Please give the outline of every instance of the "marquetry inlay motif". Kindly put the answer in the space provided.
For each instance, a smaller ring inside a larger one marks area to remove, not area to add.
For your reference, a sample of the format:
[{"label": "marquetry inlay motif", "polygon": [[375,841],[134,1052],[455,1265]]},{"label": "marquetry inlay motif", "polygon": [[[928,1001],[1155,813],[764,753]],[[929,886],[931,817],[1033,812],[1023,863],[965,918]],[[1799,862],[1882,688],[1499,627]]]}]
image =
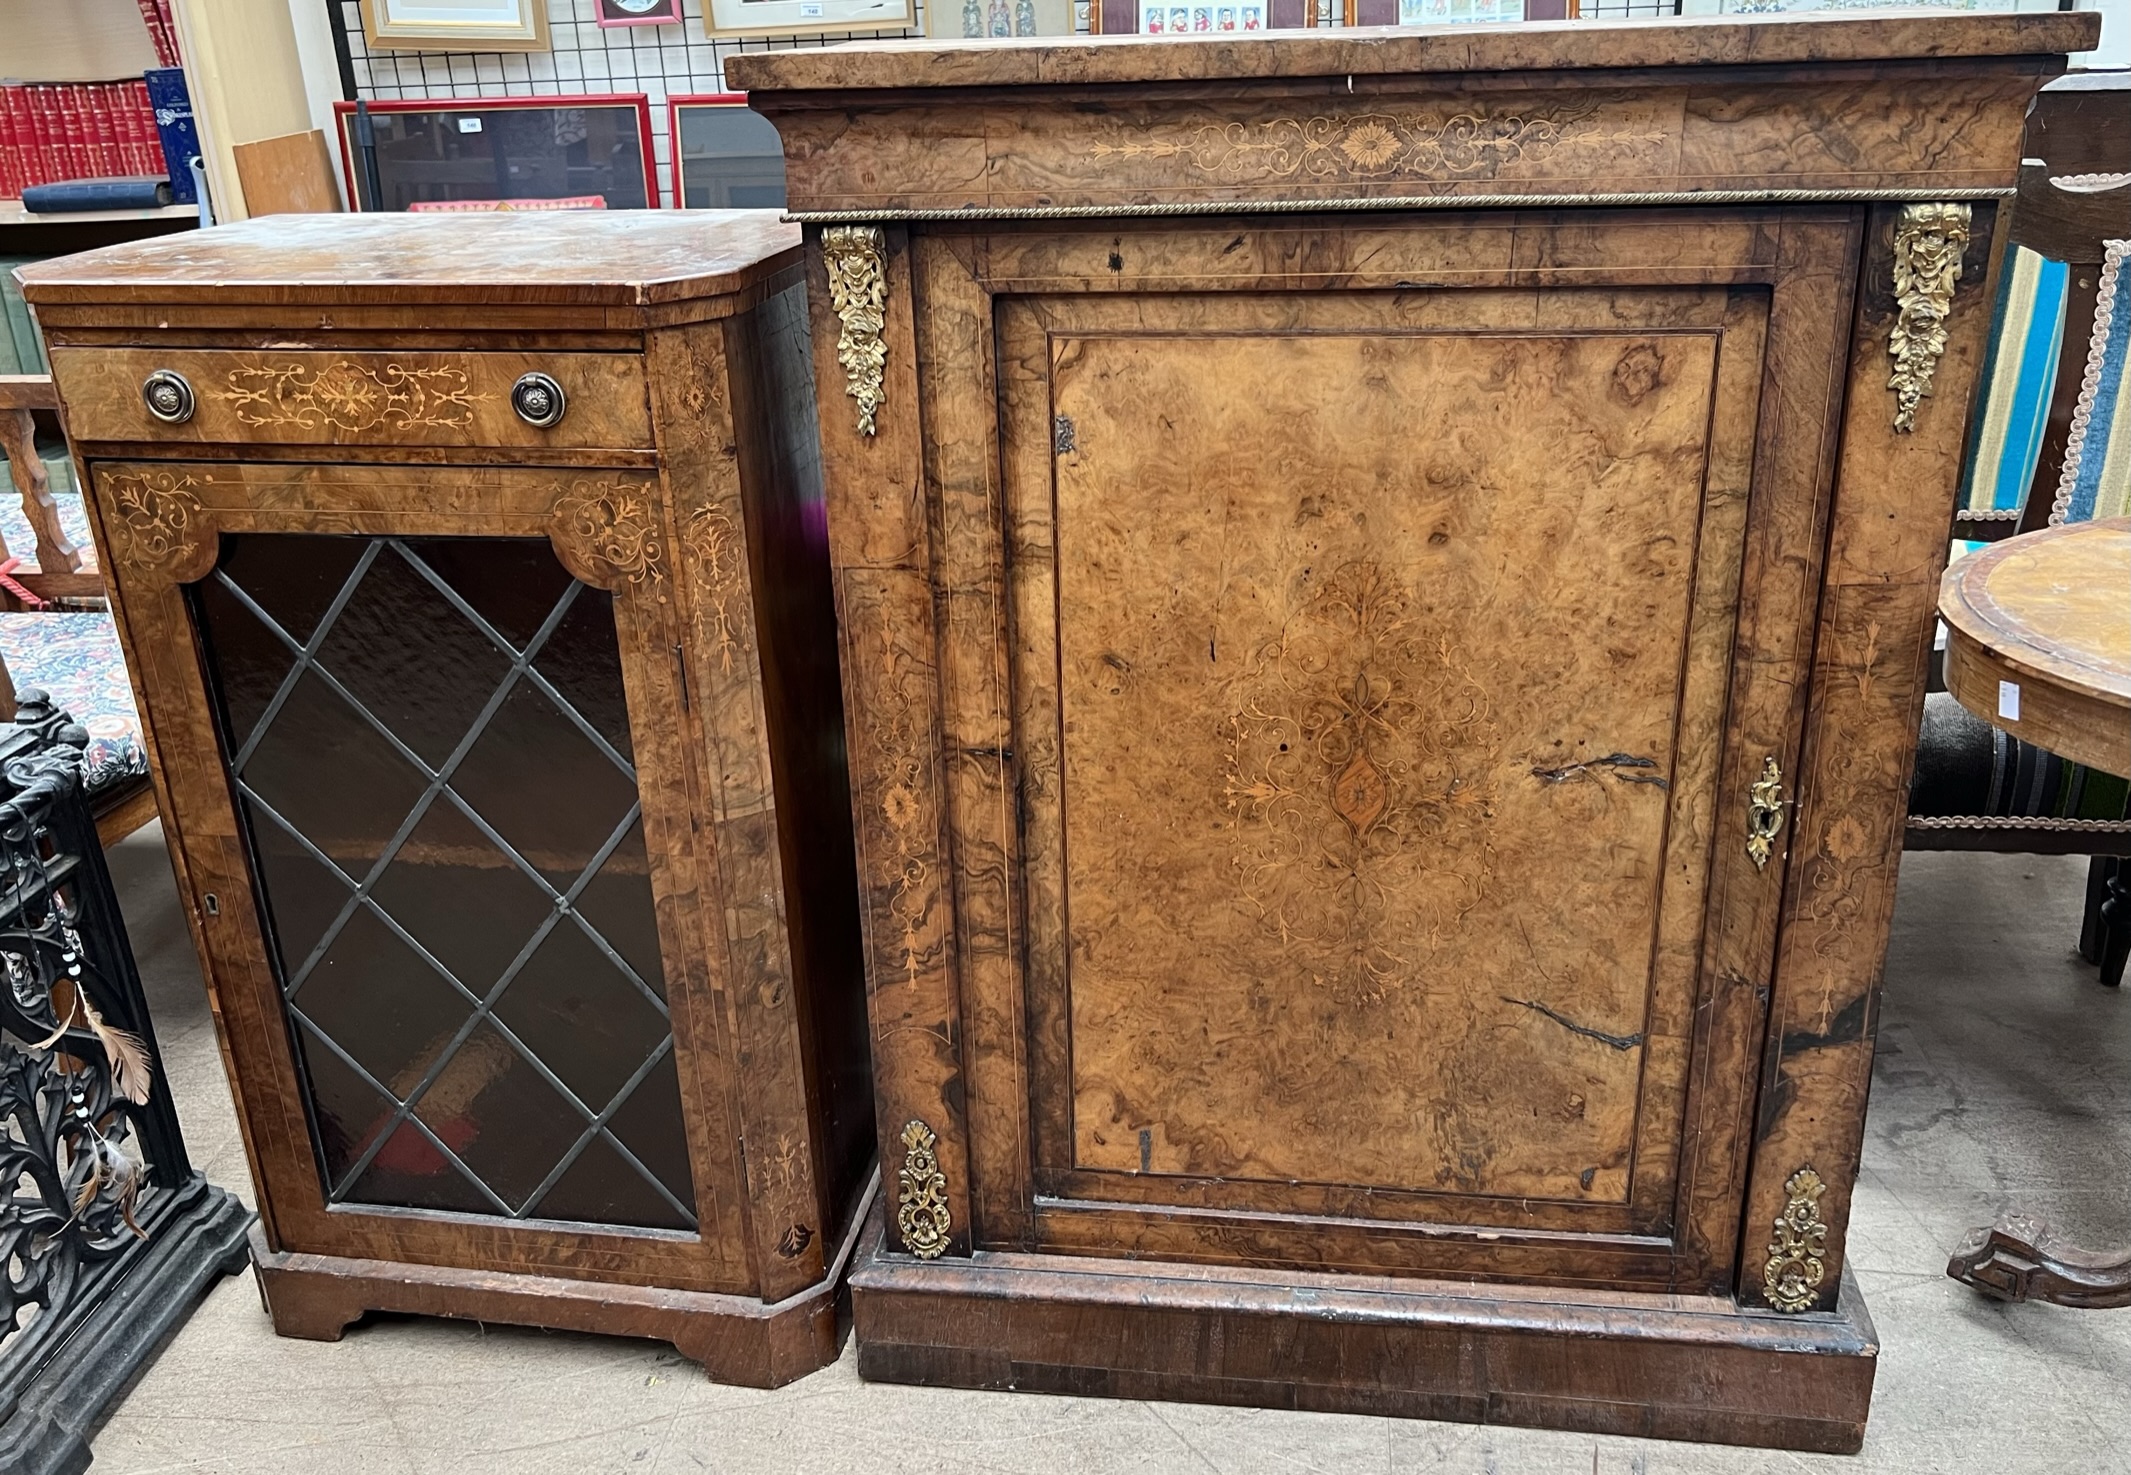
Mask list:
[{"label": "marquetry inlay motif", "polygon": [[897,1226],[906,1251],[922,1259],[938,1258],[948,1246],[951,1221],[945,1178],[936,1161],[937,1135],[921,1120],[913,1118],[903,1127],[900,1138],[906,1154],[898,1172]]},{"label": "marquetry inlay motif", "polygon": [[104,480],[115,516],[109,528],[119,560],[130,565],[154,569],[187,559],[197,548],[195,523],[203,511],[192,478],[169,472],[105,473]]},{"label": "marquetry inlay motif", "polygon": [[711,623],[714,652],[723,672],[730,674],[743,647],[733,620],[733,600],[742,592],[745,573],[745,548],[739,529],[725,508],[711,504],[695,511],[684,524],[684,535]]},{"label": "marquetry inlay motif", "polygon": [[884,399],[885,345],[882,338],[885,322],[884,236],[879,227],[863,225],[829,226],[822,233],[823,258],[832,306],[841,324],[837,347],[838,363],[845,370],[848,395],[857,402],[859,433],[870,436],[876,432],[876,414]]},{"label": "marquetry inlay motif", "polygon": [[575,555],[575,563],[604,571],[608,577],[637,584],[664,579],[665,551],[659,509],[641,486],[585,478],[560,490],[553,507],[550,529],[551,538],[566,555]]},{"label": "marquetry inlay motif", "polygon": [[1827,1187],[1815,1169],[1806,1165],[1793,1174],[1785,1183],[1786,1205],[1775,1223],[1764,1273],[1764,1292],[1772,1308],[1793,1313],[1809,1310],[1817,1298],[1826,1273],[1828,1227],[1821,1219],[1819,1202]]},{"label": "marquetry inlay motif", "polygon": [[298,362],[231,369],[226,375],[224,387],[209,392],[227,405],[238,420],[247,426],[359,432],[385,428],[467,428],[473,423],[477,403],[497,398],[493,393],[472,391],[466,370],[452,366],[411,367],[392,361],[373,368],[342,359],[323,366]]},{"label": "marquetry inlay motif", "polygon": [[1421,176],[1439,178],[1488,178],[1507,165],[1523,160],[1538,160],[1560,152],[1588,152],[1655,143],[1664,137],[1660,129],[1598,119],[1595,106],[1553,114],[1507,111],[1435,113],[1380,111],[1347,116],[1278,117],[1257,122],[1211,122],[1184,130],[1179,136],[1092,146],[1091,157],[1178,160],[1197,173],[1230,181],[1305,178],[1336,180]]},{"label": "marquetry inlay motif", "polygon": [[1921,399],[1929,395],[1936,367],[1948,344],[1947,324],[1955,288],[1962,273],[1962,256],[1970,238],[1972,207],[1957,203],[1923,203],[1904,206],[1894,237],[1894,287],[1898,311],[1888,347],[1894,367],[1888,383],[1898,399],[1894,427],[1898,433],[1911,433]]},{"label": "marquetry inlay motif", "polygon": [[1498,740],[1488,695],[1451,649],[1409,618],[1410,593],[1377,562],[1348,562],[1308,592],[1276,636],[1253,652],[1231,698],[1224,798],[1235,825],[1237,887],[1242,908],[1310,983],[1350,1006],[1381,1002],[1422,960],[1415,948],[1450,934],[1484,894],[1491,868],[1485,832],[1493,810],[1486,768],[1460,759],[1497,750]]}]

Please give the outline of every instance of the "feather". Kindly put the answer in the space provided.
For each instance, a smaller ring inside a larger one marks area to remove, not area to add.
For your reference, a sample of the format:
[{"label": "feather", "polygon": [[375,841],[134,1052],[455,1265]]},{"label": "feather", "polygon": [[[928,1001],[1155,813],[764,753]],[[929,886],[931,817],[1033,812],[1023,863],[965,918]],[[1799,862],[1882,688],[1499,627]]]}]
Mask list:
[{"label": "feather", "polygon": [[83,1216],[95,1200],[103,1184],[104,1164],[100,1153],[90,1153],[89,1157],[90,1172],[73,1199],[73,1211],[76,1218]]},{"label": "feather", "polygon": [[114,1187],[114,1202],[128,1228],[137,1237],[144,1240],[148,1237],[133,1216],[133,1209],[137,1201],[143,1176],[141,1165],[108,1137],[100,1137],[97,1142],[97,1154]]},{"label": "feather", "polygon": [[35,1044],[32,1048],[41,1051],[49,1049],[61,1039],[73,1024],[76,1016],[74,1005],[70,999],[69,1008],[65,1016],[61,1018],[56,1028],[49,1036]]},{"label": "feather", "polygon": [[136,1104],[146,1104],[150,1098],[153,1069],[147,1046],[140,1037],[106,1024],[87,996],[77,991],[77,999],[86,1022],[101,1044],[110,1063],[113,1087],[117,1094]]}]

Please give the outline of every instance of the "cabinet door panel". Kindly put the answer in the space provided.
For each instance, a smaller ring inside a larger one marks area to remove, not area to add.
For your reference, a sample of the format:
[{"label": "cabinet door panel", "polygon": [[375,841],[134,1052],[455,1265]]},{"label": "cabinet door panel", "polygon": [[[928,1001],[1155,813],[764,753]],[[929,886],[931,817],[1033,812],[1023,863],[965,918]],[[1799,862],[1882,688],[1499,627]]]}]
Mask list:
[{"label": "cabinet door panel", "polygon": [[[231,1060],[283,1249],[527,1271],[568,1261],[584,1274],[709,1290],[746,1287],[719,1087],[684,1108],[681,1081],[718,1080],[718,1025],[667,979],[702,943],[686,829],[684,739],[669,721],[673,637],[656,477],[507,471],[98,464],[117,589],[133,629],[159,632],[138,671],[151,709],[182,724],[159,742],[171,824],[199,899],[224,1024],[245,1039]],[[465,535],[502,524],[518,536]]]},{"label": "cabinet door panel", "polygon": [[[1056,779],[1031,784],[1029,856],[1032,918],[1032,1007],[1058,1026],[1037,1034],[1038,1187],[1063,1197],[1494,1224],[1509,1200],[1521,1225],[1651,1234],[1668,1230],[1721,708],[1743,528],[1737,476],[1752,437],[1765,295],[1707,289],[1571,294],[1443,293],[1396,313],[1355,294],[1228,300],[1218,322],[1193,298],[1122,305],[1046,298],[1005,310],[1003,361],[1044,372],[1056,456],[1048,487],[1008,484],[1017,518],[1048,502],[1055,628],[1023,631],[1016,685],[1056,722]],[[1053,747],[1033,729],[1020,734],[1032,770]]]},{"label": "cabinet door panel", "polygon": [[[1616,1205],[1627,1202],[1660,912],[1682,693],[1719,337],[1703,333],[1256,334],[1053,338],[1053,397],[1079,448],[1057,460],[1056,497],[1065,872],[1075,1168]],[[1709,572],[1720,576],[1739,556],[1734,528]],[[1279,386],[1279,410],[1241,386]]]},{"label": "cabinet door panel", "polygon": [[[1272,224],[1211,236],[1176,228],[1056,242],[1023,232],[916,242],[917,360],[929,402],[924,471],[935,522],[957,915],[992,918],[961,950],[975,1244],[1611,1285],[1714,1285],[1728,1277],[1738,1229],[1727,1181],[1744,1151],[1780,869],[1758,870],[1743,848],[1746,789],[1768,757],[1791,763],[1826,489],[1825,443],[1846,329],[1843,279],[1792,264],[1855,250],[1855,212],[1705,222],[1588,215],[1517,224],[1507,258],[1476,271],[1406,262],[1473,236],[1471,222]],[[1293,263],[1240,286],[1215,280],[1231,258]],[[1109,261],[1104,277],[1044,267],[1052,257]]]}]

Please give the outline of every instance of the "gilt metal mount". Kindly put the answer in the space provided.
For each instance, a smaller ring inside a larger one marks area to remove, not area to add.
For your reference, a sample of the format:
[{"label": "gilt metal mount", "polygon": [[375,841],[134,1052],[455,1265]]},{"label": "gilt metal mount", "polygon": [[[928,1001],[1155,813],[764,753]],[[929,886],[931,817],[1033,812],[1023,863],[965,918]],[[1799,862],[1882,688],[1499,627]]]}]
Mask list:
[{"label": "gilt metal mount", "polygon": [[1761,776],[1750,788],[1748,802],[1746,850],[1758,870],[1764,868],[1773,854],[1775,840],[1785,824],[1785,803],[1780,765],[1774,756],[1767,756]]},{"label": "gilt metal mount", "polygon": [[906,1251],[921,1259],[937,1259],[948,1247],[951,1224],[946,1181],[936,1159],[937,1135],[920,1119],[911,1119],[900,1132],[905,1155],[899,1171],[897,1226]]},{"label": "gilt metal mount", "polygon": [[881,228],[869,225],[837,225],[822,230],[822,250],[831,302],[841,325],[837,347],[838,360],[846,375],[847,394],[857,402],[859,433],[868,436],[876,434],[876,414],[884,399],[885,345],[882,336],[885,323],[885,240]]},{"label": "gilt metal mount", "polygon": [[1947,346],[1947,327],[1955,286],[1962,274],[1962,257],[1971,235],[1972,208],[1967,203],[1912,203],[1903,208],[1894,236],[1894,288],[1898,311],[1888,344],[1893,367],[1889,385],[1898,400],[1893,429],[1898,433],[1911,433],[1921,399],[1929,395],[1936,368]]},{"label": "gilt metal mount", "polygon": [[1799,1168],[1785,1183],[1786,1206],[1775,1222],[1764,1272],[1763,1289],[1770,1305],[1780,1311],[1794,1313],[1810,1310],[1825,1279],[1828,1227],[1820,1217],[1819,1202],[1827,1185],[1810,1165]]}]

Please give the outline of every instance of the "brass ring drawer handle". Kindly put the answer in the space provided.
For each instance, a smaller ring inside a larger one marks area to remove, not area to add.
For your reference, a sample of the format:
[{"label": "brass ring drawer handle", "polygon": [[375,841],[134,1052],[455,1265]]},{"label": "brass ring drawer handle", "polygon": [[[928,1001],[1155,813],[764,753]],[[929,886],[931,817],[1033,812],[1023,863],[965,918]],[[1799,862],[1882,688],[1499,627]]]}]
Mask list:
[{"label": "brass ring drawer handle", "polygon": [[146,376],[141,391],[143,401],[152,416],[167,424],[181,424],[193,418],[196,406],[194,391],[183,375],[169,369],[159,369]]},{"label": "brass ring drawer handle", "polygon": [[566,401],[563,389],[557,381],[544,373],[532,372],[521,376],[514,385],[510,396],[513,409],[524,422],[536,428],[550,428],[559,422],[565,413]]}]

